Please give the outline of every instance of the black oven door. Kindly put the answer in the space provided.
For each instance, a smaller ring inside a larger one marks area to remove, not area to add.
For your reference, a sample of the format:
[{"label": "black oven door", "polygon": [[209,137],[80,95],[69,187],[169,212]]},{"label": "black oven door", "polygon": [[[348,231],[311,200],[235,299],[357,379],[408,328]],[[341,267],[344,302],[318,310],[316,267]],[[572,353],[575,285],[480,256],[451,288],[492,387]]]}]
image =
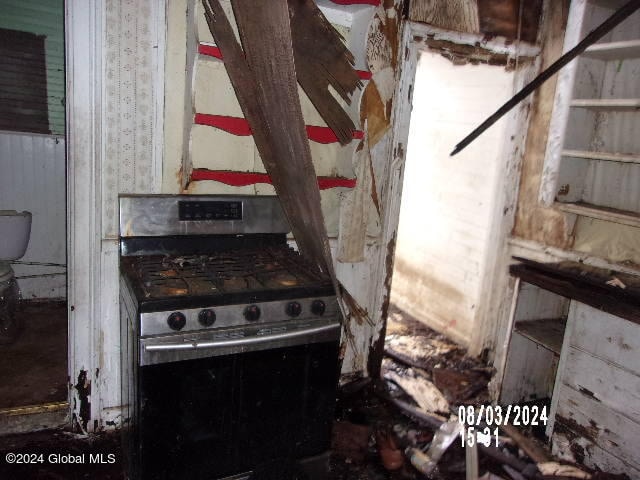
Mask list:
[{"label": "black oven door", "polygon": [[328,450],[339,370],[338,359],[339,342],[335,340],[152,365],[140,366],[138,406],[138,470],[144,479],[218,479],[250,471],[275,460],[292,461],[320,454]]}]

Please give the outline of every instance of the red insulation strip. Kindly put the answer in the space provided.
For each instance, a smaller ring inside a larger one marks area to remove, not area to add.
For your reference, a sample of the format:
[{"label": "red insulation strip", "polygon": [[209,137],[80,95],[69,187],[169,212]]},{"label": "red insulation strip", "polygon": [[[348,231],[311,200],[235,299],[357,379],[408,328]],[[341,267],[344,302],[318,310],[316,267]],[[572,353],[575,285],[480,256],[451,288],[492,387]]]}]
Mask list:
[{"label": "red insulation strip", "polygon": [[[204,55],[216,58],[222,60],[223,58],[221,50],[215,46],[204,44],[199,44],[198,49],[198,53]],[[362,80],[369,80],[372,78],[372,74],[370,71],[360,70],[355,71]]]},{"label": "red insulation strip", "polygon": [[204,125],[218,128],[232,134],[240,136],[248,136],[252,134],[248,121],[244,118],[227,116],[196,113],[194,119],[194,124]]},{"label": "red insulation strip", "polygon": [[215,46],[203,44],[199,44],[198,49],[198,53],[204,55],[210,56],[222,60],[222,54],[219,48]]},{"label": "red insulation strip", "polygon": [[[194,119],[194,124],[204,125],[218,128],[232,134],[240,136],[248,136],[252,133],[248,122],[244,118],[218,115],[196,113]],[[334,132],[328,127],[324,127],[307,125],[306,129],[309,139],[315,142],[324,144],[337,142],[338,140]],[[353,132],[353,139],[364,139],[364,131],[357,130]]]},{"label": "red insulation strip", "polygon": [[[193,169],[191,176],[191,181],[208,180],[212,180],[236,187],[251,185],[258,183],[263,183],[272,184],[269,174],[263,173],[228,171],[217,171],[205,169]],[[322,190],[339,187],[350,188],[355,187],[356,179],[350,179],[342,177],[317,177],[319,188]]]}]

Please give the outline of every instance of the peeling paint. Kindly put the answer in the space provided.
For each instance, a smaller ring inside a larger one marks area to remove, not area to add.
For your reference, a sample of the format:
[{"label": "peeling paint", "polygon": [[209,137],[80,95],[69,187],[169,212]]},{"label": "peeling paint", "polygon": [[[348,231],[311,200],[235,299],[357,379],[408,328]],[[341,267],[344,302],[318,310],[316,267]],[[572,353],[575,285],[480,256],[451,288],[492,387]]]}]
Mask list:
[{"label": "peeling paint", "polygon": [[574,419],[558,415],[556,420],[561,423],[569,431],[562,430],[566,435],[570,430],[574,435],[574,439],[578,437],[582,437],[597,445],[598,436],[600,432],[600,428],[596,422],[592,420],[589,426],[582,425],[575,421]]},{"label": "peeling paint", "polygon": [[586,396],[596,401],[600,402],[600,400],[596,397],[594,393],[587,389],[581,386],[580,385],[579,390],[580,392]]},{"label": "peeling paint", "polygon": [[[448,58],[454,65],[475,64],[481,63],[498,66],[505,66],[507,70],[512,70],[516,64],[516,58],[506,53],[499,53],[493,52],[478,45],[466,45],[432,38],[428,38],[424,42],[430,49],[441,53],[443,57]],[[532,62],[535,59],[531,57],[520,56],[517,60],[519,65],[524,65]]]},{"label": "peeling paint", "polygon": [[[90,397],[91,393],[91,380],[88,379],[86,370],[81,370],[78,376],[77,384],[74,386],[77,392],[77,397],[80,402],[79,412],[73,414],[78,416],[83,430],[86,431],[88,423],[90,419],[91,409]],[[74,405],[74,411],[77,407],[77,404]]]},{"label": "peeling paint", "polygon": [[377,338],[373,340],[370,346],[368,354],[367,369],[368,376],[372,378],[379,378],[381,369],[382,361],[384,353],[384,346],[386,334],[387,319],[390,301],[391,284],[393,273],[393,265],[395,252],[396,238],[396,232],[388,243],[387,248],[387,252],[385,260],[385,276],[384,285],[385,293],[381,307],[381,326]]}]

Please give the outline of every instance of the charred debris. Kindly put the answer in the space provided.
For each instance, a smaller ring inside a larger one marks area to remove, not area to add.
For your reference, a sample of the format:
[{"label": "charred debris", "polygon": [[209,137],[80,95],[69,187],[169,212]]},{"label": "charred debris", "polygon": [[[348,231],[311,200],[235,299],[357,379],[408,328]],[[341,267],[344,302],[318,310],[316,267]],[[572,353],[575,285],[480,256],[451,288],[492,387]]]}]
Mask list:
[{"label": "charred debris", "polygon": [[[491,426],[485,419],[476,421],[480,408],[492,405],[487,386],[495,371],[480,360],[468,356],[465,349],[420,323],[392,305],[389,314],[387,336],[380,379],[358,378],[343,384],[340,390],[336,419],[333,429],[333,451],[332,470],[334,479],[476,479],[491,480],[554,479],[623,479],[628,477],[589,470],[585,467],[554,459],[547,447],[543,420],[536,426],[516,426],[511,422],[498,425],[496,420]],[[525,405],[532,409],[549,414],[549,399]],[[476,420],[461,418],[464,413],[475,412]]]}]

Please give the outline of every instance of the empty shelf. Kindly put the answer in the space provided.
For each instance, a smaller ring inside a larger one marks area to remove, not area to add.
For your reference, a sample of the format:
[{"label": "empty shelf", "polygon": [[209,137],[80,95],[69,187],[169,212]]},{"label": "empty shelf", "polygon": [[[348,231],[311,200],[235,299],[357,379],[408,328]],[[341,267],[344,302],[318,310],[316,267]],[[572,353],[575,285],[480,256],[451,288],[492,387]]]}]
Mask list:
[{"label": "empty shelf", "polygon": [[577,150],[562,150],[562,156],[568,157],[607,161],[625,163],[631,163],[640,164],[640,155],[636,154],[627,154],[604,152],[587,151]]},{"label": "empty shelf", "polygon": [[640,58],[640,40],[630,40],[628,41],[623,41],[595,44],[590,46],[583,54],[585,57],[603,60],[620,60],[625,59]]},{"label": "empty shelf", "polygon": [[571,107],[605,110],[635,110],[640,108],[640,99],[633,98],[631,99],[575,99],[571,101]]},{"label": "empty shelf", "polygon": [[555,318],[551,319],[547,319],[524,321],[515,322],[514,331],[519,333],[523,336],[559,355],[562,345],[566,323],[566,320],[561,318]]},{"label": "empty shelf", "polygon": [[576,203],[568,203],[556,202],[554,205],[561,211],[606,221],[628,225],[636,227],[640,227],[640,214],[633,212],[624,211],[615,209],[588,204]]}]

